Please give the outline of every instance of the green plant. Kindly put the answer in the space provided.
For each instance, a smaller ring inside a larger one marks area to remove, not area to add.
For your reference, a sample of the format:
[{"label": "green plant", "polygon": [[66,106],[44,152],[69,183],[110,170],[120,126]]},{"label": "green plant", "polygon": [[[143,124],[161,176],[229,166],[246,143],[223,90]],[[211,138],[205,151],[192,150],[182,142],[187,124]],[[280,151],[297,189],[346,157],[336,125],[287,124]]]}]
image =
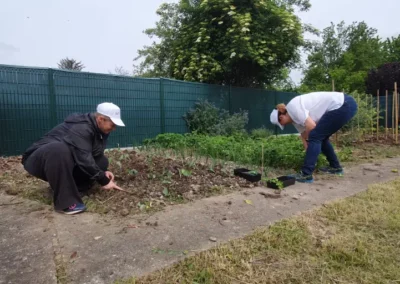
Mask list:
[{"label": "green plant", "polygon": [[218,123],[219,119],[219,109],[212,104],[205,100],[204,101],[200,101],[196,103],[194,108],[189,110],[183,117],[187,124],[188,128],[191,132],[195,132],[201,134],[208,134],[212,133],[212,128]]},{"label": "green plant", "polygon": [[265,139],[275,134],[270,130],[265,128],[266,127],[260,127],[262,128],[253,129],[250,134],[251,138],[256,139]]},{"label": "green plant", "polygon": [[249,120],[247,111],[241,111],[231,115],[227,110],[218,108],[207,101],[200,101],[196,103],[194,108],[189,110],[183,117],[190,131],[198,134],[221,135],[232,135],[236,133],[246,133],[245,128]]},{"label": "green plant", "polygon": [[224,110],[221,110],[220,119],[218,123],[211,128],[211,133],[209,134],[220,135],[224,135],[226,136],[233,135],[236,133],[245,133],[245,128],[248,123],[249,120],[247,111],[241,111],[232,115],[230,115],[228,111]]},{"label": "green plant", "polygon": [[169,190],[166,188],[164,188],[163,192],[162,192],[165,197],[169,197],[170,195]]},{"label": "green plant", "polygon": [[276,178],[272,178],[268,179],[269,178],[265,178],[262,180],[266,183],[268,183],[275,184],[278,189],[281,190],[285,187],[284,186],[283,182]]},{"label": "green plant", "polygon": [[370,131],[375,127],[377,119],[378,114],[375,102],[373,101],[377,99],[371,97],[373,96],[365,94],[360,94],[355,92],[351,94],[357,103],[358,109],[356,114],[341,130],[341,132],[350,132],[361,131],[365,129]]},{"label": "green plant", "polygon": [[138,202],[137,206],[138,206],[141,211],[148,210],[152,208],[153,206],[152,202],[150,201],[146,201],[142,202]]},{"label": "green plant", "polygon": [[180,176],[182,176],[182,175],[186,177],[190,177],[192,174],[192,172],[188,170],[184,169],[180,169],[179,172]]},{"label": "green plant", "polygon": [[[201,156],[206,157],[206,163],[209,167],[210,172],[214,172],[218,160],[232,161],[232,162],[251,165],[262,166],[262,156],[264,167],[275,167],[293,169],[298,170],[303,163],[305,154],[304,148],[299,138],[293,135],[287,136],[272,136],[266,139],[253,139],[247,136],[240,135],[226,136],[210,136],[195,134],[187,134],[183,135],[177,134],[173,134],[174,142],[172,143],[170,139],[163,139],[172,135],[168,134],[160,134],[154,139],[148,142],[156,144],[162,147],[174,149],[181,149],[182,145],[187,145],[188,149],[193,149]],[[318,166],[320,166],[324,159],[321,154],[318,161]],[[261,154],[264,150],[264,155]]]}]

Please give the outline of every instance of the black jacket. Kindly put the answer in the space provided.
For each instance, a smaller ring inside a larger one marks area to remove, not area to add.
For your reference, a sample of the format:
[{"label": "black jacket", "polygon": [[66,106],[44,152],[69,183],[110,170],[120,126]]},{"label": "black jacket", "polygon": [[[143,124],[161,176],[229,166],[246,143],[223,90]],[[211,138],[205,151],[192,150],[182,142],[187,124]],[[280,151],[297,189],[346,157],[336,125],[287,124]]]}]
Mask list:
[{"label": "black jacket", "polygon": [[42,146],[54,142],[63,142],[67,144],[71,150],[76,165],[93,180],[95,180],[103,186],[109,183],[110,180],[106,177],[105,172],[100,169],[95,162],[94,158],[104,155],[108,135],[103,134],[98,127],[94,115],[90,113],[84,114],[73,114],[66,118],[64,122],[55,127],[46,134],[25,151],[22,157],[22,164],[36,150]]}]

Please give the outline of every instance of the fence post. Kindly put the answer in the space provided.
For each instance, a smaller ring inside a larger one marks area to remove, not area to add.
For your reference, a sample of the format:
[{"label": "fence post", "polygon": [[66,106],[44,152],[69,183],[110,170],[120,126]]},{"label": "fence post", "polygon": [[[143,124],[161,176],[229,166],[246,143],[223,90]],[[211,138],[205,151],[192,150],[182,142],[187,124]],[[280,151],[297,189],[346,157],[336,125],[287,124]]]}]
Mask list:
[{"label": "fence post", "polygon": [[[277,105],[277,100],[278,92],[276,91],[274,91],[274,109]],[[278,128],[275,124],[274,127],[274,133],[277,138],[278,132]]]},{"label": "fence post", "polygon": [[57,123],[57,115],[56,102],[56,98],[54,82],[54,70],[52,69],[48,69],[48,81],[49,101],[49,118],[50,128],[54,127]]},{"label": "fence post", "polygon": [[164,87],[163,78],[160,78],[160,121],[161,133],[165,133],[165,112],[164,95]]},{"label": "fence post", "polygon": [[232,104],[232,99],[231,95],[232,91],[232,87],[233,86],[229,85],[228,101],[229,112],[232,116],[233,113]]}]

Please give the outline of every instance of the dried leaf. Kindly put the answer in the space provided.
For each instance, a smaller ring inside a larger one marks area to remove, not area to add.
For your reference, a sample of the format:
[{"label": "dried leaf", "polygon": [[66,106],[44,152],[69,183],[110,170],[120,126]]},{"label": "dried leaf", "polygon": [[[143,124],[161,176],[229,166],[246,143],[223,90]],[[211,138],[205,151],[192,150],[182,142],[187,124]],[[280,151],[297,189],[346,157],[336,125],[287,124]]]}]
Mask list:
[{"label": "dried leaf", "polygon": [[250,200],[245,200],[245,203],[251,205],[254,203]]}]

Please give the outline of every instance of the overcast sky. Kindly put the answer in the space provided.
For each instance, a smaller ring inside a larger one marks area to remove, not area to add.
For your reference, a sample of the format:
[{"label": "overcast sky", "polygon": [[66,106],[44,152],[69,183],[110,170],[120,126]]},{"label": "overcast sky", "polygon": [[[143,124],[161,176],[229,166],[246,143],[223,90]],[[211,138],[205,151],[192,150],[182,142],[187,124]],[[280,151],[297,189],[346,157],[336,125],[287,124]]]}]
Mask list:
[{"label": "overcast sky", "polygon": [[[152,40],[141,32],[147,28],[153,27],[157,19],[156,10],[163,2],[176,2],[172,0],[116,0],[112,1],[100,0],[0,0],[0,64],[5,64],[46,67],[56,67],[60,59],[67,57],[78,59],[86,66],[85,71],[103,73],[111,72],[117,66],[121,66],[130,71],[132,70],[132,60],[137,54],[137,50],[146,45],[151,44]],[[376,28],[382,37],[397,36],[400,32],[398,13],[400,9],[400,0],[311,0],[312,6],[311,11],[298,13],[302,20],[322,30],[332,22],[337,23],[343,20],[348,24],[354,21],[365,21],[370,26]],[[293,72],[292,77],[297,82],[301,76],[301,72]]]}]

